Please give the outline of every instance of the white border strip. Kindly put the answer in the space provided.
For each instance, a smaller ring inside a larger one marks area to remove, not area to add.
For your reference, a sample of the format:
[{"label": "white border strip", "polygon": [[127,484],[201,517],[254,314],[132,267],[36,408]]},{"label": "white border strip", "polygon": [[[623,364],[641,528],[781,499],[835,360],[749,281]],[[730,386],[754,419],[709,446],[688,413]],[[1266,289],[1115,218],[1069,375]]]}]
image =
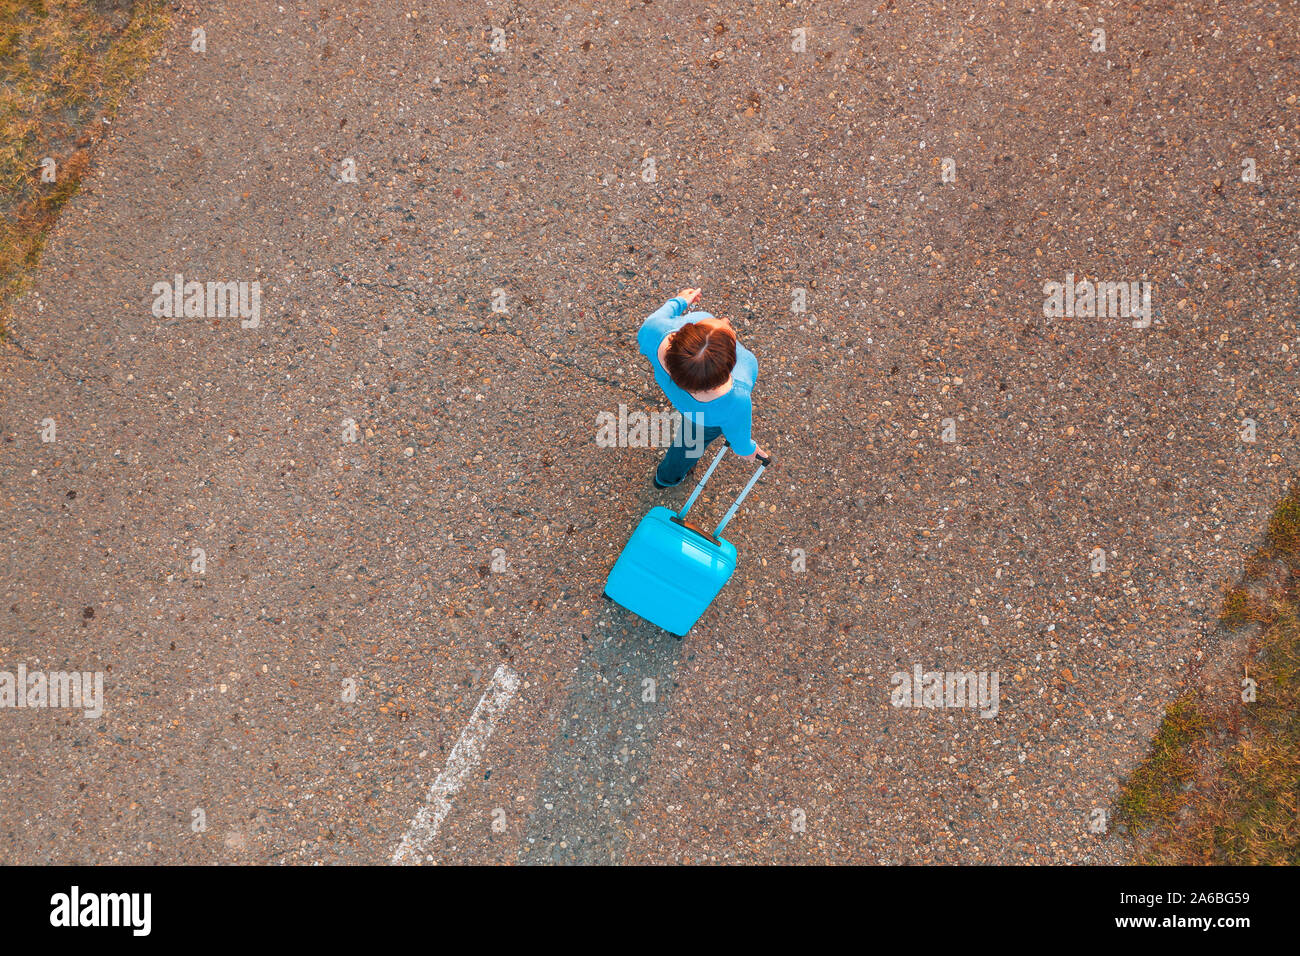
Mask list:
[{"label": "white border strip", "polygon": [[497,668],[488,687],[451,752],[446,765],[428,791],[425,804],[418,811],[392,858],[392,864],[416,864],[435,838],[451,807],[450,799],[460,790],[465,780],[478,764],[498,719],[513,699],[518,689],[520,679],[514,671],[503,664]]}]

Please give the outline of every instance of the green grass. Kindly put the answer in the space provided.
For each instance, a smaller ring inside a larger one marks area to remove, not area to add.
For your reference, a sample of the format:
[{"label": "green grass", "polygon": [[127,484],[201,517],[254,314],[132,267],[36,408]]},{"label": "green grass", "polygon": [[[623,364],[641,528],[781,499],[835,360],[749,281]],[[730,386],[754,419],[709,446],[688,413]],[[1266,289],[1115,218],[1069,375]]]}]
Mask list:
[{"label": "green grass", "polygon": [[1117,803],[1120,819],[1139,826],[1148,826],[1173,817],[1183,804],[1183,789],[1194,777],[1198,766],[1193,754],[1193,747],[1203,741],[1208,724],[1205,716],[1191,699],[1184,697],[1170,705],[1160,728],[1152,742],[1150,755],[1129,779]]},{"label": "green grass", "polygon": [[[46,237],[63,206],[77,191],[90,159],[90,151],[103,127],[100,119],[112,115],[131,82],[142,72],[160,43],[166,23],[162,0],[0,0],[0,337],[6,334],[8,305],[22,291],[40,257]],[[54,183],[41,182],[41,161],[48,156],[55,160],[57,176]]]},{"label": "green grass", "polygon": [[1222,620],[1231,627],[1253,621],[1262,624],[1264,634],[1243,665],[1241,674],[1258,682],[1255,702],[1223,702],[1230,695],[1187,694],[1170,706],[1145,760],[1124,783],[1116,808],[1116,821],[1129,826],[1135,837],[1137,862],[1154,864],[1231,865],[1295,865],[1300,863],[1300,482],[1281,501],[1270,521],[1265,542],[1252,564],[1283,560],[1291,571],[1284,599],[1267,604],[1235,587],[1225,595]]}]

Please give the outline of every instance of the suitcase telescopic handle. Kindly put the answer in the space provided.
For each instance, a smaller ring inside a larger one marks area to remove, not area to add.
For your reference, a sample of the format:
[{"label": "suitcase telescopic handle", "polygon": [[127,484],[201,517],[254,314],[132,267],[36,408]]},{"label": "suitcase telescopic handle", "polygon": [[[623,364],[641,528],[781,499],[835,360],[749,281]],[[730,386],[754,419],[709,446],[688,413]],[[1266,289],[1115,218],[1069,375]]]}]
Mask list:
[{"label": "suitcase telescopic handle", "polygon": [[758,455],[757,457],[760,463],[744,488],[723,517],[713,532],[714,538],[719,538],[723,530],[738,510],[748,494],[761,477],[766,468],[770,466],[774,460],[773,456]]},{"label": "suitcase telescopic handle", "polygon": [[684,519],[687,513],[699,496],[705,484],[726,453],[729,443],[724,440],[723,446],[718,454],[710,464],[705,473],[694,489],[678,515],[678,519]]},{"label": "suitcase telescopic handle", "polygon": [[[759,466],[735,501],[723,517],[712,536],[716,539],[738,510],[748,494],[767,468],[774,462],[774,456],[758,455]],[[677,516],[679,520],[684,519],[687,513],[699,496],[704,486],[730,447],[730,442],[724,439],[723,445],[718,454],[710,464],[699,482]]]}]

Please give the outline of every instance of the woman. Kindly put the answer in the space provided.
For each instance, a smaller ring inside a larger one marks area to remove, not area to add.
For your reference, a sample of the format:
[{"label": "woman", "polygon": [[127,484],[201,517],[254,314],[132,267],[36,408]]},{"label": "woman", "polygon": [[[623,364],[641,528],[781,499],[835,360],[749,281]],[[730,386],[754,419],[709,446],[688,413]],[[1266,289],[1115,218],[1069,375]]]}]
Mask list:
[{"label": "woman", "polygon": [[645,320],[638,333],[638,349],[650,360],[656,381],[682,417],[674,442],[659,465],[653,480],[656,488],[670,488],[680,483],[695,467],[708,445],[720,435],[724,435],[734,451],[749,462],[766,453],[751,437],[752,404],[750,395],[756,381],[757,367],[755,355],[738,342],[730,321],[702,312],[693,313],[694,322],[686,321],[687,309],[700,298],[701,289],[685,289]]}]

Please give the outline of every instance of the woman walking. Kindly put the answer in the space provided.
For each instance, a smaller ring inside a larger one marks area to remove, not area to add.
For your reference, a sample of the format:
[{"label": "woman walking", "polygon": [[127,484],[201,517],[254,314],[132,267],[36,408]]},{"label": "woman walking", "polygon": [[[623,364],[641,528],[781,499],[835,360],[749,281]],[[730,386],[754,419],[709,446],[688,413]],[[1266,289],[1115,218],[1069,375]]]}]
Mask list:
[{"label": "woman walking", "polygon": [[766,453],[751,437],[752,410],[751,393],[756,381],[757,361],[753,353],[739,343],[730,321],[704,312],[686,313],[700,297],[701,289],[684,289],[645,320],[638,333],[638,348],[651,362],[656,381],[682,417],[673,444],[667,451],[654,476],[655,488],[670,488],[680,483],[695,467],[708,445],[722,434],[734,451],[749,462]]}]

